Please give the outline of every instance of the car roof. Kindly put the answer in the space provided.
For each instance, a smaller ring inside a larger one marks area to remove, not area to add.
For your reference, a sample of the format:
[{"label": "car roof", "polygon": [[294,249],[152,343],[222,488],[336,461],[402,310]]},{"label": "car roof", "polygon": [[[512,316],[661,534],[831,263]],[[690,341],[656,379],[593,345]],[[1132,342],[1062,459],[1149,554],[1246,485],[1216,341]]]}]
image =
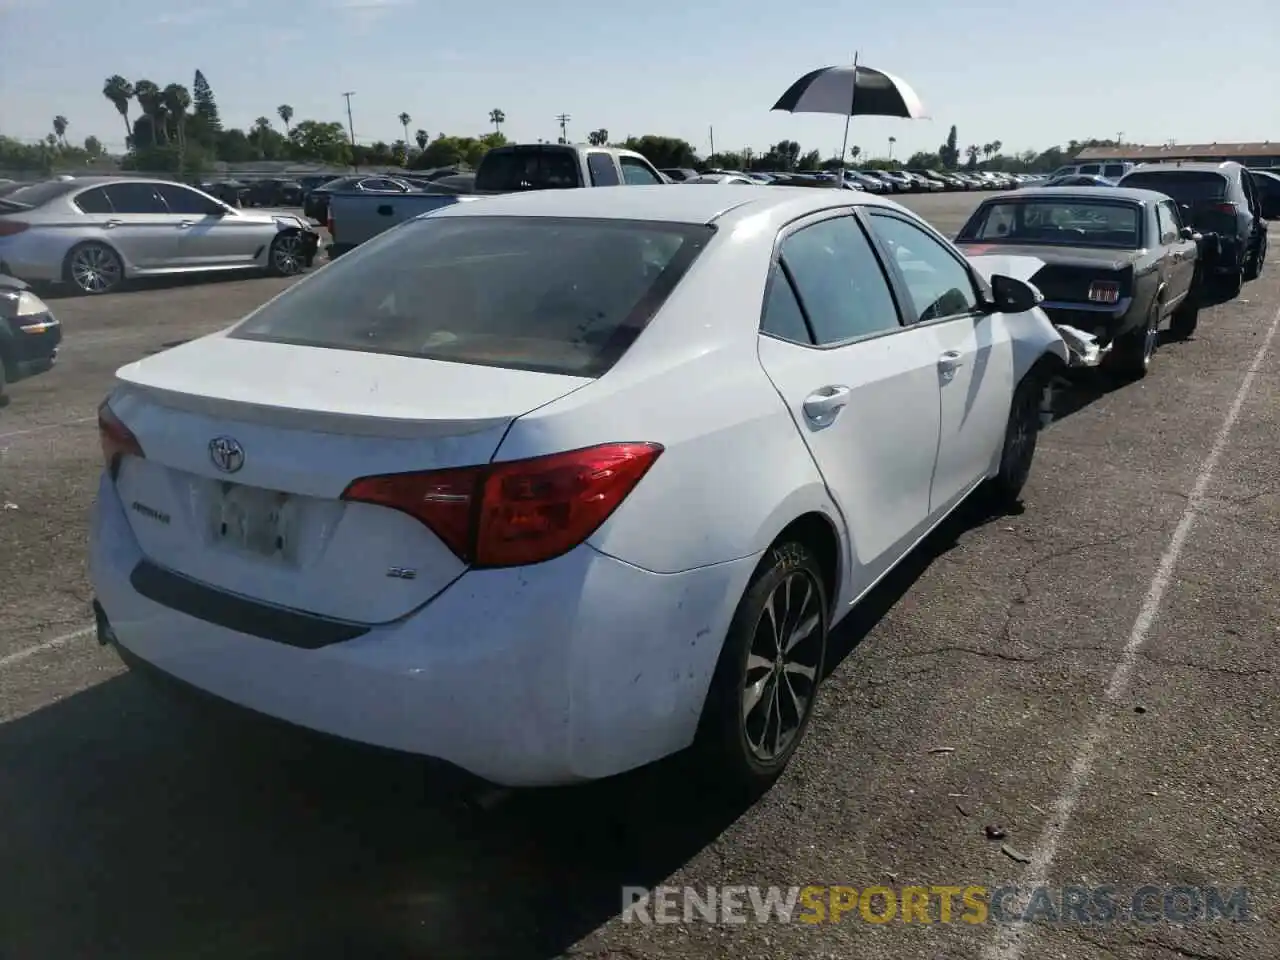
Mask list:
[{"label": "car roof", "polygon": [[1168,199],[1165,194],[1147,189],[1116,187],[1100,190],[1096,187],[1075,186],[1066,185],[1035,188],[1034,190],[999,193],[987,199],[984,203],[999,200],[1030,200],[1061,197],[1096,199],[1102,201],[1117,200],[1147,203],[1158,202]]},{"label": "car roof", "polygon": [[738,185],[732,190],[693,190],[677,185],[628,186],[533,191],[485,196],[482,201],[451,205],[429,216],[503,216],[619,219],[694,224],[710,224],[731,212],[743,216],[780,210],[797,217],[832,207],[858,205],[896,207],[892,202],[867,194],[841,190],[767,185]]}]

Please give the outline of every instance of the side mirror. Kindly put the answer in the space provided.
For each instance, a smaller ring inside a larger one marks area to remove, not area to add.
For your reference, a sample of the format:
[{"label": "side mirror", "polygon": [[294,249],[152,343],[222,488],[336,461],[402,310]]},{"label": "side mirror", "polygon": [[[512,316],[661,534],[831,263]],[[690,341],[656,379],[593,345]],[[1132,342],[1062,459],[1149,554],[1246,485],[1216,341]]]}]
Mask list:
[{"label": "side mirror", "polygon": [[996,274],[992,276],[990,284],[991,294],[990,307],[994,312],[1009,313],[1021,313],[1032,309],[1044,301],[1044,297],[1038,289],[1029,283],[1008,276]]},{"label": "side mirror", "polygon": [[1180,232],[1181,239],[1192,240],[1196,239],[1195,231],[1190,226],[1184,226]]}]

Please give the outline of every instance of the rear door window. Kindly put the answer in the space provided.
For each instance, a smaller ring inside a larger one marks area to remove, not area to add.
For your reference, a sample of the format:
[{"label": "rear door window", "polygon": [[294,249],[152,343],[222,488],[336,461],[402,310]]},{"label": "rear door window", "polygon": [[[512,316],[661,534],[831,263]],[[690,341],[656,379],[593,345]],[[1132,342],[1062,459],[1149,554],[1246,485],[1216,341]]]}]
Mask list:
[{"label": "rear door window", "polygon": [[1123,164],[1107,164],[1104,168],[1104,176],[1108,178],[1117,179],[1123,176],[1125,172],[1125,168]]},{"label": "rear door window", "polygon": [[1086,164],[1081,166],[1080,166],[1077,172],[1081,175],[1099,175],[1102,167],[1098,164]]},{"label": "rear door window", "polygon": [[1175,242],[1178,238],[1180,227],[1172,203],[1163,200],[1157,205],[1156,210],[1161,244],[1167,244]]},{"label": "rear door window", "polygon": [[1226,178],[1218,173],[1203,171],[1185,171],[1142,172],[1132,173],[1125,177],[1122,185],[1127,188],[1149,189],[1172,197],[1176,202],[1190,205],[1220,201],[1225,198],[1227,187]]},{"label": "rear door window", "polygon": [[233,331],[232,337],[592,377],[601,376],[634,342],[714,234],[712,226],[633,221],[459,215],[407,221],[353,251],[261,307]]},{"label": "rear door window", "polygon": [[106,186],[105,190],[116,213],[125,214],[148,214],[165,215],[169,214],[169,209],[153,184],[147,183],[117,183]]},{"label": "rear door window", "polygon": [[113,212],[112,205],[103,188],[97,188],[80,193],[74,200],[75,206],[85,214],[109,214]]},{"label": "rear door window", "polygon": [[588,154],[588,167],[591,179],[592,185],[596,187],[618,185],[620,181],[611,155],[600,152],[593,152]]},{"label": "rear door window", "polygon": [[176,184],[162,184],[156,188],[163,198],[170,212],[183,215],[204,217],[210,215],[213,209],[218,206],[209,199],[194,191]]}]

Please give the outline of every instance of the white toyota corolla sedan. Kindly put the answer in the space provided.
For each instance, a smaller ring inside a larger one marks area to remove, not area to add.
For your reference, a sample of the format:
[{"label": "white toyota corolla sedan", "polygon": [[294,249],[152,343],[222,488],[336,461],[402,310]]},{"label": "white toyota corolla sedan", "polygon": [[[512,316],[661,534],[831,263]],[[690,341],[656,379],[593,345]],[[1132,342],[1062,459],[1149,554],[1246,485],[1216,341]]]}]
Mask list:
[{"label": "white toyota corolla sedan", "polygon": [[919,218],[892,202],[853,192],[747,186],[730,191],[632,187],[533,192],[456,205],[391,230],[287,290],[229,329],[125,366],[99,414],[105,465],[92,518],[91,563],[99,635],[131,663],[143,663],[240,706],[344,738],[442,759],[498,784],[526,787],[611,776],[695,745],[727,780],[762,788],[781,772],[805,731],[823,673],[828,632],[932,528],[978,487],[1016,499],[1032,465],[1044,381],[1068,356],[1030,285],[979,269]]}]

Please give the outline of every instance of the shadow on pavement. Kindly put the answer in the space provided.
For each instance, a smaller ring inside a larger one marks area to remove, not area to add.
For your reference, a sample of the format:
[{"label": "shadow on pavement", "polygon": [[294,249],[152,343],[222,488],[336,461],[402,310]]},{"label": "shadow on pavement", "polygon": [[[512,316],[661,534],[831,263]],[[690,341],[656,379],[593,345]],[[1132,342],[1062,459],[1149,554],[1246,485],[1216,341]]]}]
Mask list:
[{"label": "shadow on pavement", "polygon": [[[451,957],[550,960],[620,913],[623,886],[657,886],[725,831],[747,807],[701,791],[689,757],[678,757],[609,781],[571,788],[518,792],[488,810],[462,801],[459,779],[424,773],[422,762],[318,737],[220,705],[178,695],[131,672],[0,727],[0,863],[0,956],[55,958],[315,960]],[[832,638],[832,669],[849,654],[931,563],[972,527],[999,519],[978,496],[962,507],[871,593]]]}]

